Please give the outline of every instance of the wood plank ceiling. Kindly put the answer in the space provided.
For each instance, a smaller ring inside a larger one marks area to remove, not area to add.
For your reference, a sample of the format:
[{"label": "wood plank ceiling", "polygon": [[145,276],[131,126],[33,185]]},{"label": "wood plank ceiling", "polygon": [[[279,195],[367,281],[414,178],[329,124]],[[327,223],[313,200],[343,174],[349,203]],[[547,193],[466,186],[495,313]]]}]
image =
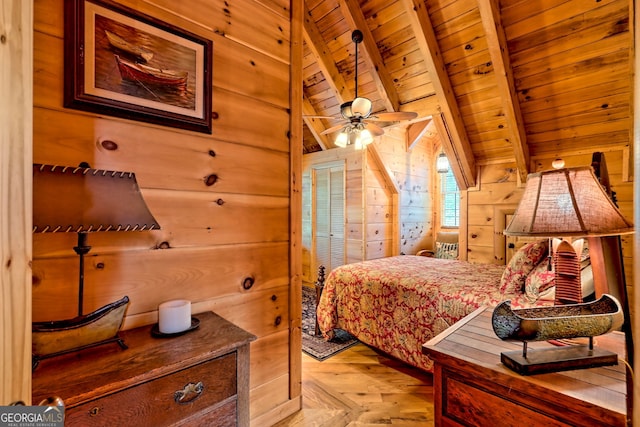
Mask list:
[{"label": "wood plank ceiling", "polygon": [[[632,40],[629,17],[632,0],[305,0],[303,83],[304,115],[340,116],[340,105],[355,96],[355,46],[351,37],[352,31],[359,28],[364,34],[363,42],[358,45],[358,95],[372,100],[374,112],[409,111],[418,113],[418,118],[400,125],[417,127],[432,118],[442,137],[444,150],[453,162],[453,169],[462,188],[475,185],[478,164],[496,162],[514,162],[524,181],[534,157],[551,157],[564,153],[585,153],[629,148],[631,139],[632,61]],[[335,134],[321,135],[324,130],[335,125],[338,121],[304,117],[304,153],[334,148]]]}]

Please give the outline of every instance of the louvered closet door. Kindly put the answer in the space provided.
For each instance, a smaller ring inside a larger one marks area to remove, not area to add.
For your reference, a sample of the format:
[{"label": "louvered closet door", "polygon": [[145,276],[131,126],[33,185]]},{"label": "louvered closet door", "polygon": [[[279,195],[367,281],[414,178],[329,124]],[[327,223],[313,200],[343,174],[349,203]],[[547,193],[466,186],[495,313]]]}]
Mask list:
[{"label": "louvered closet door", "polygon": [[344,197],[344,168],[340,166],[314,169],[315,179],[315,250],[316,266],[324,265],[327,273],[333,268],[344,264],[345,254],[345,239],[344,208],[345,204]]}]

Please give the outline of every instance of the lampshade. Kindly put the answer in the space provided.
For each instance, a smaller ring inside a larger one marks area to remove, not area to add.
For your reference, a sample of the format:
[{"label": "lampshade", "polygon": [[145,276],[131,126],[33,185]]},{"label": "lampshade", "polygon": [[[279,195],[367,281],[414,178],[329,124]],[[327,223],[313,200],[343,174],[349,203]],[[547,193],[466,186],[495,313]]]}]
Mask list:
[{"label": "lampshade", "polygon": [[349,143],[349,130],[345,127],[338,135],[335,141],[335,145],[342,148],[346,147]]},{"label": "lampshade", "polygon": [[513,217],[504,234],[513,236],[568,237],[601,236],[628,234],[633,232],[633,224],[626,220],[602,187],[590,166],[584,167],[566,168],[529,174],[522,199]]},{"label": "lampshade", "polygon": [[438,156],[436,162],[436,167],[437,173],[448,173],[449,171],[449,163],[448,159],[444,153],[445,152],[441,152]]},{"label": "lampshade", "polygon": [[102,170],[89,168],[57,166],[33,164],[33,232],[67,232],[122,231],[160,229],[160,226],[150,212],[139,189],[134,173]]},{"label": "lampshade", "polygon": [[369,130],[368,129],[364,129],[356,135],[355,140],[355,148],[357,149],[361,149],[372,142],[373,142],[373,136]]},{"label": "lampshade", "polygon": [[352,101],[346,102],[341,105],[341,114],[345,119],[349,120],[355,117],[366,118],[370,115],[372,108],[372,103],[369,99],[357,97]]},{"label": "lampshade", "polygon": [[81,167],[71,167],[33,164],[33,232],[45,233],[50,232],[77,232],[79,244],[72,249],[79,255],[78,316],[83,316],[84,280],[84,257],[92,248],[86,244],[88,232],[107,231],[127,231],[160,229],[159,225],[148,209],[140,191],[134,173],[103,170]]}]

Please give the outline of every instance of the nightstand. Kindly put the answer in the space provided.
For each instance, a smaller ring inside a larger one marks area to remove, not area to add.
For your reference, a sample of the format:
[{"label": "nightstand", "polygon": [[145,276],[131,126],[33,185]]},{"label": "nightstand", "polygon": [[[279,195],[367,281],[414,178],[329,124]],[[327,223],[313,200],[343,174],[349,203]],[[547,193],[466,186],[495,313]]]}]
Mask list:
[{"label": "nightstand", "polygon": [[65,402],[65,426],[183,425],[249,426],[249,342],[256,340],[254,336],[212,312],[194,314],[200,322],[198,328],[178,336],[167,338],[156,338],[151,335],[151,325],[120,332],[120,336],[129,347],[126,351],[114,344],[92,348],[41,361],[33,375],[33,404],[51,396],[60,396]]},{"label": "nightstand", "polygon": [[[615,366],[576,370],[528,376],[522,376],[505,367],[500,361],[500,352],[521,349],[522,343],[501,341],[495,334],[491,325],[492,309],[480,308],[422,346],[423,352],[434,361],[434,390],[435,422],[436,426],[555,426],[626,426],[626,393],[625,366],[622,362]],[[620,358],[624,358],[624,334],[617,332],[593,338],[596,345],[618,353]],[[529,343],[529,351],[551,344],[543,342]]]}]

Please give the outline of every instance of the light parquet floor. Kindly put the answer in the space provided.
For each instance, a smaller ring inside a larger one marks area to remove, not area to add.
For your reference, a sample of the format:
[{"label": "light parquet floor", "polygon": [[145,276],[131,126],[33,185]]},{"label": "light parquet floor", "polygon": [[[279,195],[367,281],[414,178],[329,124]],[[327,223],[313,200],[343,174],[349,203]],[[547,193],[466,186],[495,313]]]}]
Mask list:
[{"label": "light parquet floor", "polygon": [[433,384],[431,375],[403,364],[378,353],[369,347],[362,344],[357,345],[322,362],[302,354],[302,409],[276,425],[276,427],[325,427],[378,426],[385,425],[411,427],[433,426]]}]

